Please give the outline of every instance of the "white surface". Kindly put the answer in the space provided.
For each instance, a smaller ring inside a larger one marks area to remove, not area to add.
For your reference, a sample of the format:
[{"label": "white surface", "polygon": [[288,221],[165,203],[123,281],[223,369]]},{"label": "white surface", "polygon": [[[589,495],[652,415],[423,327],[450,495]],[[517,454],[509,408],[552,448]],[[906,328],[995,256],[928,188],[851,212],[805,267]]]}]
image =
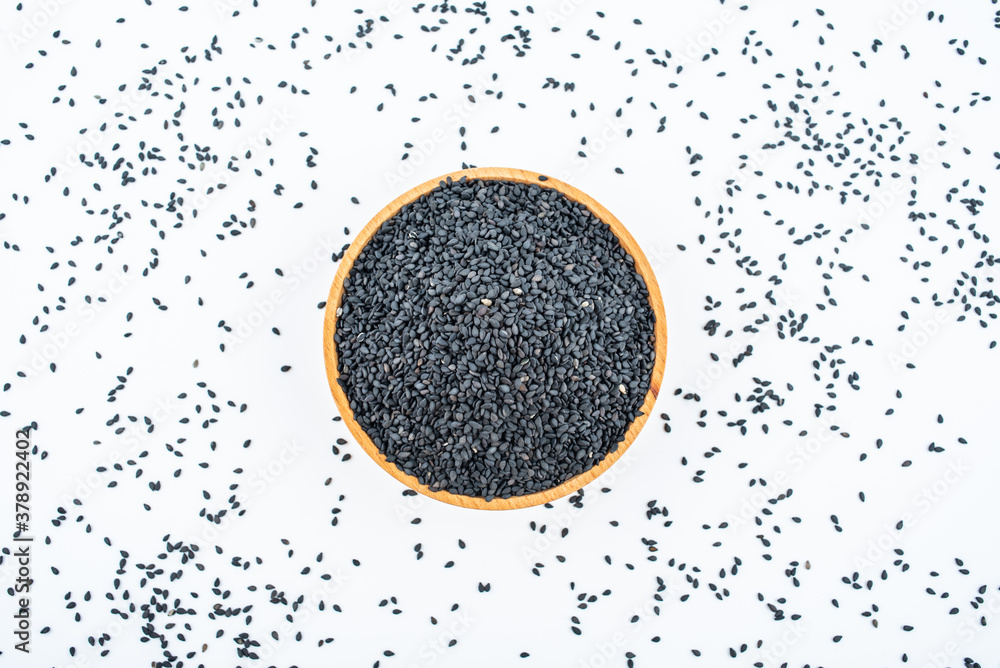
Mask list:
[{"label": "white surface", "polygon": [[[986,666],[1000,666],[998,622],[980,628],[979,617],[1000,611],[996,473],[996,324],[985,314],[959,323],[960,305],[935,306],[992,246],[967,231],[993,232],[999,137],[994,102],[967,103],[995,92],[1000,55],[990,2],[827,2],[824,17],[799,2],[653,3],[538,2],[532,14],[489,3],[490,24],[460,8],[437,33],[422,32],[441,15],[394,2],[372,4],[362,17],[338,3],[225,2],[176,4],[77,1],[6,3],[0,13],[0,137],[12,140],[0,149],[0,238],[20,248],[1,252],[3,382],[12,386],[0,396],[9,473],[0,474],[0,499],[12,499],[14,430],[36,420],[33,442],[49,456],[33,459],[33,654],[13,653],[9,597],[3,597],[0,666],[142,666],[164,658],[157,642],[141,643],[143,620],[122,621],[109,610],[148,601],[157,585],[198,614],[154,619],[183,665],[624,666],[631,651],[636,666],[896,666],[960,666],[968,656]],[[569,181],[612,210],[646,249],[664,294],[671,342],[657,413],[621,462],[586,490],[582,511],[563,500],[550,509],[481,514],[410,496],[364,455],[335,416],[321,358],[322,309],[337,266],[330,259],[387,201],[420,182],[460,168],[463,162],[538,170]],[[846,122],[886,123],[883,152],[903,122],[902,160],[877,159],[884,180],[853,179],[871,202],[836,197],[850,171],[794,144],[761,152],[783,138],[795,93],[796,68],[825,95],[811,107],[817,132],[833,143]],[[76,155],[96,152],[160,171],[122,188],[119,172],[83,167]],[[787,403],[756,416],[732,397],[754,389],[754,377],[769,381]],[[795,164],[813,156],[817,180],[836,187],[811,197],[775,190],[775,181],[809,185]],[[165,537],[199,545],[203,573],[188,563],[175,583],[166,576],[182,567],[176,553],[160,561]],[[772,321],[789,310],[810,316],[803,333],[820,343],[779,340]],[[215,577],[232,607],[253,605],[252,616],[209,620]],[[219,162],[193,172],[177,158],[181,143],[209,148]],[[265,585],[327,605],[324,611],[269,604]],[[237,658],[232,637],[245,631],[264,646],[259,663]],[[197,515],[226,508],[233,493],[246,513],[215,526]],[[841,345],[839,380],[827,364],[812,378],[822,346]],[[486,60],[467,67],[444,57],[464,37],[463,58],[486,44]],[[381,15],[391,20],[368,37],[370,51],[354,35],[360,20]],[[500,36],[530,27],[530,51],[521,59]],[[986,202],[978,216],[944,197],[951,187]],[[118,204],[132,216],[109,232],[110,216],[84,213]],[[185,197],[183,226],[161,208],[173,191]],[[141,588],[137,563],[155,563],[167,572]],[[137,162],[140,140],[161,148],[164,162]],[[668,508],[672,526],[644,514],[650,500]],[[906,216],[912,210],[937,213],[924,224],[933,243]],[[221,225],[232,216],[254,225],[235,238]],[[773,273],[782,279],[776,308],[763,299]],[[672,51],[668,69],[653,65],[645,49]],[[820,224],[833,232],[801,245],[791,243]],[[734,262],[750,254],[763,274],[752,278]],[[874,588],[855,591],[840,581],[856,572]],[[113,404],[105,399],[129,366],[134,370]],[[573,91],[541,89],[547,77],[576,84]],[[734,370],[728,359],[749,344],[754,354]],[[133,428],[128,416],[153,418],[154,433]],[[741,331],[764,313],[772,320],[756,334]],[[110,634],[107,658],[86,640]],[[802,619],[774,621],[768,602]],[[918,176],[917,205],[907,205],[910,175]],[[229,564],[233,556],[264,561],[245,570]],[[4,590],[14,577],[8,558],[0,568]],[[163,130],[183,99],[181,126]],[[224,52],[204,61],[213,34]],[[826,284],[839,305],[821,311]],[[969,605],[983,584],[986,612]],[[714,338],[702,329],[711,317],[722,323]],[[735,198],[724,193],[727,178],[743,187]],[[791,487],[795,494],[773,506],[766,501]],[[161,95],[136,90],[145,75]],[[746,437],[725,423],[746,417]],[[667,585],[655,616],[657,576]],[[966,56],[956,54],[952,39],[969,40]],[[862,214],[875,218],[870,231],[858,233]],[[117,575],[121,549],[130,553],[124,574]],[[858,392],[845,383],[852,370],[860,373]],[[795,560],[800,588],[784,574]],[[862,615],[876,604],[879,628]],[[582,611],[577,594],[599,597]],[[238,90],[248,107],[229,110]],[[995,268],[977,271],[984,289]],[[113,247],[95,236],[123,234]],[[838,407],[816,419],[813,405]],[[898,547],[909,570],[892,565]],[[720,603],[708,584],[729,590]],[[705,160],[689,166],[688,146]],[[709,314],[705,295],[723,303]],[[238,156],[239,174],[222,169]],[[700,403],[673,394],[699,392]],[[697,567],[698,589],[685,579]],[[361,49],[334,52],[351,40]]]}]

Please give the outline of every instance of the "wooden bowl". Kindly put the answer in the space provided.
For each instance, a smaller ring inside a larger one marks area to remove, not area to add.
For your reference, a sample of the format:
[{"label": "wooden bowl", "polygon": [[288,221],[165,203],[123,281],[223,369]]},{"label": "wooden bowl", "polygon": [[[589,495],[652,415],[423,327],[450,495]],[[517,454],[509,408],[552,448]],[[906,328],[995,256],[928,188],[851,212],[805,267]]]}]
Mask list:
[{"label": "wooden bowl", "polygon": [[[329,385],[339,411],[351,432],[371,458],[396,479],[417,492],[446,503],[473,509],[498,510],[525,508],[550,502],[576,491],[602,474],[620,458],[635,439],[652,411],[662,381],[667,345],[667,330],[663,302],[652,268],[633,237],[611,213],[592,198],[570,185],[534,172],[507,168],[473,168],[452,173],[433,179],[413,188],[392,201],[367,224],[350,246],[343,257],[330,290],[325,313],[323,349]],[[584,205],[599,219],[608,224],[624,250],[633,257],[636,270],[644,279],[655,316],[655,358],[650,387],[641,408],[643,414],[630,424],[617,450],[609,454],[597,465],[557,486],[541,492],[506,498],[495,498],[487,502],[485,498],[453,494],[446,491],[433,491],[389,462],[354,418],[348,399],[337,381],[339,375],[337,352],[334,342],[337,314],[344,292],[343,284],[359,254],[382,224],[399,212],[401,208],[433,190],[449,177],[456,182],[463,176],[471,179],[508,181],[556,189],[569,199]]]}]

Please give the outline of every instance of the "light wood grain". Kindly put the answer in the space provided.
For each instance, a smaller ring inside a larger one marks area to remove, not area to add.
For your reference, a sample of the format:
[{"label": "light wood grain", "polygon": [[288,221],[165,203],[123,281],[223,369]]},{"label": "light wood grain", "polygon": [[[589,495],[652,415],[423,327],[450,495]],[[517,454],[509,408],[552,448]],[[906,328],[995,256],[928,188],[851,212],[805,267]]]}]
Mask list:
[{"label": "light wood grain", "polygon": [[[651,412],[662,382],[667,346],[667,329],[662,297],[653,270],[634,238],[610,212],[588,195],[561,181],[532,172],[507,168],[475,168],[455,172],[426,182],[399,196],[378,213],[362,230],[344,254],[330,291],[325,312],[323,349],[329,385],[340,414],[353,435],[371,458],[393,477],[417,492],[446,503],[473,509],[497,510],[518,509],[547,503],[574,492],[595,479],[612,466],[625,452],[636,438]],[[359,254],[382,224],[397,213],[403,206],[430,192],[449,177],[457,182],[463,176],[473,179],[509,181],[556,189],[572,200],[584,205],[599,219],[608,224],[625,251],[634,258],[635,267],[646,283],[651,307],[655,314],[655,361],[649,391],[641,408],[643,414],[632,422],[616,452],[609,454],[597,466],[549,490],[506,499],[496,498],[488,502],[484,498],[452,494],[446,491],[432,491],[388,461],[354,418],[347,397],[338,383],[338,362],[334,336],[338,309],[343,296],[343,284]]]}]

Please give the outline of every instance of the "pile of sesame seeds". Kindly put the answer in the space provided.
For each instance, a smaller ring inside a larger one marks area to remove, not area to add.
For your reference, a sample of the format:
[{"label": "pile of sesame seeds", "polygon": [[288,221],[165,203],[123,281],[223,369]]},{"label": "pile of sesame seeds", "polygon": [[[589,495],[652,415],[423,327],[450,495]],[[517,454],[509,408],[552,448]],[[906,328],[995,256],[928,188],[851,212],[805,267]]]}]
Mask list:
[{"label": "pile of sesame seeds", "polygon": [[506,181],[468,180],[464,176],[454,182],[450,177],[385,221],[357,257],[345,282],[334,333],[339,378],[355,418],[389,462],[431,489],[490,500],[545,491],[593,468],[618,447],[646,398],[656,357],[653,312],[645,282],[607,224],[555,189]]},{"label": "pile of sesame seeds", "polygon": [[[994,662],[1000,582],[995,567],[996,451],[990,419],[996,392],[995,201],[1000,152],[995,120],[998,3],[831,3],[815,8],[763,2],[648,3],[642,7],[572,3],[509,7],[477,2],[370,6],[230,0],[179,7],[150,0],[140,3],[6,3],[0,63],[11,93],[0,107],[0,275],[5,285],[0,424],[31,427],[34,450],[34,661],[45,665],[264,666],[353,665],[532,665],[977,666]],[[574,183],[612,208],[639,239],[667,293],[673,351],[656,414],[638,443],[601,480],[550,506],[486,517],[434,503],[371,470],[331,406],[316,350],[327,290],[351,233],[400,191],[468,163],[522,166]],[[11,547],[3,544],[0,575],[11,598]],[[1,662],[21,659],[4,644]]]}]

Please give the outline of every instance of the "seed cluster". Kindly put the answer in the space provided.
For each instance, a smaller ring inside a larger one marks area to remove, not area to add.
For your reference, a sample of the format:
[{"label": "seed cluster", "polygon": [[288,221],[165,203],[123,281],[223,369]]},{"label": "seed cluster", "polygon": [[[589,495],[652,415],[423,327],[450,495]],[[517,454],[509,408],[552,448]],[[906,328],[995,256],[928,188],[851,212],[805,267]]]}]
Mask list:
[{"label": "seed cluster", "polygon": [[644,281],[607,224],[554,189],[512,182],[471,180],[448,181],[403,208],[380,227],[356,260],[345,283],[335,334],[340,382],[356,418],[388,461],[429,488],[469,496],[506,498],[546,490],[592,468],[616,448],[645,400],[655,360],[654,316]]}]

